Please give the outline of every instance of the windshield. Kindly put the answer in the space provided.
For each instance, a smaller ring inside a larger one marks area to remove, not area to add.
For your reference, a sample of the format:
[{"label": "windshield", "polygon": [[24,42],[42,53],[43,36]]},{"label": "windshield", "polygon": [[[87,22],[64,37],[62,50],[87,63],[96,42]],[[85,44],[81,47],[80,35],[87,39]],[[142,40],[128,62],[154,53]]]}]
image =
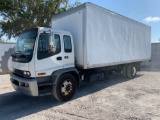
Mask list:
[{"label": "windshield", "polygon": [[26,32],[20,35],[18,39],[17,38],[17,43],[16,44],[14,53],[16,53],[24,55],[32,55],[33,54],[34,44],[37,36],[37,32],[35,31],[30,31]]},{"label": "windshield", "polygon": [[35,41],[37,36],[38,29],[36,28],[32,28],[34,29],[31,29],[21,34],[17,40],[13,55],[12,56],[12,60],[16,62],[27,62],[31,61],[33,53]]}]

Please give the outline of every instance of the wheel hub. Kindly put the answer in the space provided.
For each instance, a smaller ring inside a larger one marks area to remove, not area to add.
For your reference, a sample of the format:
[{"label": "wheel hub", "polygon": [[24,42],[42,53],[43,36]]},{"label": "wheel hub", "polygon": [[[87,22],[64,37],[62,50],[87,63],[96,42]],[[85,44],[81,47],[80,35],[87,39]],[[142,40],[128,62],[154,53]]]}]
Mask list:
[{"label": "wheel hub", "polygon": [[61,86],[61,93],[65,96],[69,95],[72,91],[72,84],[70,80],[65,80]]},{"label": "wheel hub", "polygon": [[132,70],[132,76],[135,76],[136,74],[136,67],[133,67]]}]

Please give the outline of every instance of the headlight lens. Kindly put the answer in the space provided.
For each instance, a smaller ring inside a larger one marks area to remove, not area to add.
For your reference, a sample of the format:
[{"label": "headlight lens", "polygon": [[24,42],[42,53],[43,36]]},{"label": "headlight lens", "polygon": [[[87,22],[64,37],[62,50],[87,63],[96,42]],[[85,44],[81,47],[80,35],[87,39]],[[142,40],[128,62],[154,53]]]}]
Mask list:
[{"label": "headlight lens", "polygon": [[27,76],[30,76],[30,72],[26,72]]},{"label": "headlight lens", "polygon": [[31,75],[29,71],[24,71],[23,74],[25,77],[30,77]]},{"label": "headlight lens", "polygon": [[25,70],[23,74],[26,75],[27,75],[27,72]]}]

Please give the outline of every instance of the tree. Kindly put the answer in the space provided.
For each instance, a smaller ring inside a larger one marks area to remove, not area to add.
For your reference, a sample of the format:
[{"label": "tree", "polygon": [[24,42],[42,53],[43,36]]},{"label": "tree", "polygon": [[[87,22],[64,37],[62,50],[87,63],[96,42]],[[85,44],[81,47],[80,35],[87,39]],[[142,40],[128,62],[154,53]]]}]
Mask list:
[{"label": "tree", "polygon": [[5,42],[1,39],[0,38],[0,43],[3,42]]},{"label": "tree", "polygon": [[0,15],[4,17],[3,18],[0,22],[0,29],[2,30],[0,33],[1,36],[5,34],[10,40],[11,37],[15,37],[17,36],[22,32],[33,27],[37,26],[37,25],[45,27],[49,27],[50,25],[51,17],[55,15],[72,7],[74,7],[80,4],[80,2],[76,1],[74,5],[70,5],[68,4],[68,0],[0,0]]}]

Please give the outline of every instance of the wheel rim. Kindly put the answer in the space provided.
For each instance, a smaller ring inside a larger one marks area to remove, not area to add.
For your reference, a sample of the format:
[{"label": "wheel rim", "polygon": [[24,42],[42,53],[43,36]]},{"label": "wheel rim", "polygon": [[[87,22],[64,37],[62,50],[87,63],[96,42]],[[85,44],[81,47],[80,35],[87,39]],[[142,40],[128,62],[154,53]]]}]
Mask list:
[{"label": "wheel rim", "polygon": [[61,88],[61,92],[63,96],[66,96],[70,94],[73,90],[73,85],[71,81],[72,80],[66,80],[62,83]]},{"label": "wheel rim", "polygon": [[132,76],[135,76],[136,74],[136,67],[133,67],[132,70]]}]

